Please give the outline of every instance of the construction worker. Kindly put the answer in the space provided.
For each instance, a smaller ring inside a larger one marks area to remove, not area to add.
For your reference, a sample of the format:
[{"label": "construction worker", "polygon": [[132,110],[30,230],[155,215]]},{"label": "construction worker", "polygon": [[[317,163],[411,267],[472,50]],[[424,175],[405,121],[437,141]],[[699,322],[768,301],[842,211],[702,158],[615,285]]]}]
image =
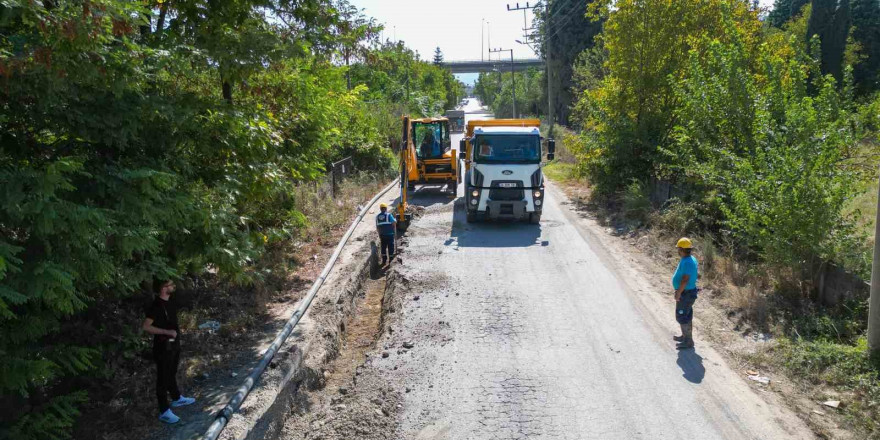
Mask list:
[{"label": "construction worker", "polygon": [[380,212],[376,218],[376,228],[380,239],[381,247],[381,255],[382,259],[381,264],[385,265],[387,261],[393,260],[394,256],[394,245],[396,225],[397,221],[393,215],[388,210],[388,205],[385,203],[380,203]]},{"label": "construction worker", "polygon": [[694,347],[692,333],[693,305],[697,298],[698,261],[692,254],[693,244],[689,238],[680,238],[677,243],[677,248],[680,259],[678,266],[672,278],[672,284],[675,291],[676,309],[676,320],[680,324],[682,335],[673,337],[678,343],[676,348],[680,350]]},{"label": "construction worker", "polygon": [[432,132],[428,132],[422,140],[420,147],[420,154],[422,159],[429,159],[435,157],[434,146],[434,136]]}]

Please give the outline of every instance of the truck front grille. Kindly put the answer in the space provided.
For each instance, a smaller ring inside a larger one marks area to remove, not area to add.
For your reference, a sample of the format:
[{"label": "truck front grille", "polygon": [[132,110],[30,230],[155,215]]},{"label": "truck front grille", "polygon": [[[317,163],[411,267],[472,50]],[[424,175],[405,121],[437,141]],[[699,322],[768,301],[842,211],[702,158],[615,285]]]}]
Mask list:
[{"label": "truck front grille", "polygon": [[[489,199],[495,201],[519,201],[524,199],[523,183],[520,181],[493,181],[490,188],[489,195]],[[517,188],[502,188],[498,186],[502,183],[514,183]]]}]

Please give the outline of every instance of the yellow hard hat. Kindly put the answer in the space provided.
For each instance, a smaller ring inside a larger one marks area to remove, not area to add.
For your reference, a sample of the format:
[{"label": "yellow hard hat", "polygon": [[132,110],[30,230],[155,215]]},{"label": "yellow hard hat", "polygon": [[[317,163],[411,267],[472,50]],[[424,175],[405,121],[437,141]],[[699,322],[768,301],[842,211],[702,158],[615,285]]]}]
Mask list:
[{"label": "yellow hard hat", "polygon": [[388,208],[388,205],[385,203],[380,203],[379,207],[382,208]]},{"label": "yellow hard hat", "polygon": [[692,249],[693,245],[690,239],[685,237],[684,237],[680,239],[679,239],[676,246],[679,248],[688,249]]}]

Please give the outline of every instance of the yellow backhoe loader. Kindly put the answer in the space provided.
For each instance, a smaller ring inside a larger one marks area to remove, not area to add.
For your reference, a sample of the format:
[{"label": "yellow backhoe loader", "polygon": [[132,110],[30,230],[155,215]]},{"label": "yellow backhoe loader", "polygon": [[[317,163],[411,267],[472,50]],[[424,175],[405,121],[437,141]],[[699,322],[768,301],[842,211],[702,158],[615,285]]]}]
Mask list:
[{"label": "yellow backhoe loader", "polygon": [[401,160],[401,170],[405,170],[401,180],[406,182],[409,190],[415,190],[417,184],[426,185],[445,185],[448,192],[455,196],[461,177],[457,151],[452,148],[450,137],[450,124],[448,118],[430,118],[412,119],[408,116],[403,116],[403,144]]}]

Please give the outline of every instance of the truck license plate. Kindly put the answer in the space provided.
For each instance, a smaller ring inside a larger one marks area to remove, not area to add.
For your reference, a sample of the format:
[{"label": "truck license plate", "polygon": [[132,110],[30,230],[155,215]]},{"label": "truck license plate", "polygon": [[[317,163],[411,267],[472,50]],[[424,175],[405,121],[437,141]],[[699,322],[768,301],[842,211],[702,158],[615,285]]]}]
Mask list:
[{"label": "truck license plate", "polygon": [[498,187],[499,186],[501,188],[515,188],[517,187],[515,183],[499,183]]}]

